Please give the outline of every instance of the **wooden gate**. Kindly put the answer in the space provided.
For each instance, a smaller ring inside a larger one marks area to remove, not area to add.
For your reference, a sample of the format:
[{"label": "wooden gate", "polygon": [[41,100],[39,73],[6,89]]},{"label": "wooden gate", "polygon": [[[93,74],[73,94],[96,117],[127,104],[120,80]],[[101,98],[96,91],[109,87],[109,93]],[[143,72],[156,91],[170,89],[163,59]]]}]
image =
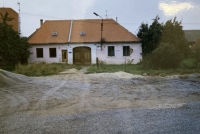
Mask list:
[{"label": "wooden gate", "polygon": [[73,49],[73,64],[78,65],[91,65],[91,48],[87,47],[77,47]]}]

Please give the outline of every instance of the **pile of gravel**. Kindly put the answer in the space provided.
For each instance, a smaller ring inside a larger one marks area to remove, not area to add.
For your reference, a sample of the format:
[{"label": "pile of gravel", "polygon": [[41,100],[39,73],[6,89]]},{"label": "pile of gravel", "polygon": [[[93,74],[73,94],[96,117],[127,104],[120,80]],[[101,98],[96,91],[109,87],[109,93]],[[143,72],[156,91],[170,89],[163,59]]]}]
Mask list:
[{"label": "pile of gravel", "polygon": [[27,81],[27,80],[31,78],[28,77],[23,75],[13,73],[0,69],[0,88],[7,87],[11,87],[9,86],[15,85],[19,83]]}]

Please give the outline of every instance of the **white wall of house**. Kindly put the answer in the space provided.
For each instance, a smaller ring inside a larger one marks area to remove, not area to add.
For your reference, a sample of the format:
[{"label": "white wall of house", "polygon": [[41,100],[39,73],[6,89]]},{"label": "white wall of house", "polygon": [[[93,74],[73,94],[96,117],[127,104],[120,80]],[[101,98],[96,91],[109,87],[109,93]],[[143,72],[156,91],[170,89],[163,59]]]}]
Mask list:
[{"label": "white wall of house", "polygon": [[[62,50],[66,50],[68,49],[68,45],[62,44],[47,44],[43,45],[39,44],[41,45],[31,45],[31,47],[29,49],[31,53],[31,54],[28,59],[28,62],[31,63],[35,62],[39,62],[54,63],[52,62],[61,63],[62,61]],[[43,48],[43,57],[41,58],[37,58],[36,49],[37,48]],[[56,57],[50,57],[49,50],[49,48],[56,48]]]},{"label": "white wall of house", "polygon": [[[127,60],[132,60],[133,58],[133,60],[132,64],[136,64],[142,60],[142,54],[141,56],[142,50],[142,48],[141,43],[112,43],[110,44],[104,44],[102,45],[102,49],[101,51],[101,47],[97,47],[97,55],[98,59],[103,61],[107,63],[105,64],[124,64],[125,62],[125,57],[127,62]],[[123,46],[131,46],[129,47],[133,49],[133,52],[129,55],[131,56],[123,56]],[[115,53],[115,56],[108,56],[108,46],[114,46],[115,50],[114,49]]]},{"label": "white wall of house", "polygon": [[[123,64],[125,63],[125,59],[126,57],[126,61],[134,59],[133,60],[132,64],[136,64],[142,60],[142,54],[141,56],[142,50],[141,43],[112,43],[108,44],[103,44],[102,47],[102,51],[100,45],[101,44],[52,44],[36,45],[32,45],[29,50],[32,54],[29,56],[28,61],[30,63],[36,62],[57,63],[62,63],[62,50],[68,50],[68,64],[73,64],[73,48],[78,47],[90,47],[91,49],[91,62],[92,64],[96,64],[96,57],[98,57],[98,59],[103,61],[107,63],[108,64]],[[133,52],[129,55],[131,56],[123,56],[123,46],[131,46],[129,47],[133,49]],[[108,56],[108,46],[114,46],[115,55],[113,56]],[[41,58],[37,58],[36,49],[37,48],[43,48],[43,57]],[[56,48],[56,57],[50,57],[49,48]]]},{"label": "white wall of house", "polygon": [[[68,50],[68,64],[73,64],[73,48],[78,47],[90,47],[91,49],[91,62],[92,64],[96,64],[96,44],[47,44],[41,45],[41,44],[39,45],[32,45],[29,49],[31,53],[31,54],[28,59],[29,64],[30,63],[39,62],[54,63],[62,63],[62,50]],[[43,48],[43,57],[41,58],[37,58],[36,49],[37,48]],[[50,57],[49,48],[56,48],[56,57]]]}]

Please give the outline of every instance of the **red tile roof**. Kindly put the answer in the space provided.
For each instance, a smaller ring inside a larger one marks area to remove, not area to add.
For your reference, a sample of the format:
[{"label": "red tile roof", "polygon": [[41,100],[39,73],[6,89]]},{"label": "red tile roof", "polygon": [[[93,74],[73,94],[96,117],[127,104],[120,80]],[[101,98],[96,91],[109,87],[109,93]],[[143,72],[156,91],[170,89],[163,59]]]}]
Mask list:
[{"label": "red tile roof", "polygon": [[[45,21],[39,29],[32,35],[28,41],[30,43],[40,44],[41,43],[64,43],[68,42],[68,39],[70,27],[70,20],[62,20],[56,21],[56,20],[54,21]],[[52,36],[53,31],[54,32],[56,32],[59,34],[56,36]]]},{"label": "red tile roof", "polygon": [[[12,18],[14,19],[12,21],[8,21],[8,24],[13,26],[13,29],[16,31],[18,31],[18,13],[11,8],[6,8],[2,7],[4,8],[0,8],[0,13],[3,15],[5,15],[7,11],[8,15],[9,16],[7,17]],[[1,18],[0,20],[1,22]]]},{"label": "red tile roof", "polygon": [[[45,21],[45,23],[30,37],[28,42],[32,44],[55,43],[68,43],[68,39],[70,31],[70,25],[71,21],[69,20],[58,20],[56,21]],[[72,43],[94,42],[100,42],[101,38],[101,24],[102,20],[100,19],[90,19],[86,20],[73,20],[71,29],[70,40],[69,42]],[[112,19],[104,19],[103,22],[103,26],[102,37],[105,41],[106,42],[136,42],[140,41],[140,39]],[[52,36],[52,32],[56,32],[59,34],[56,36]],[[80,35],[80,32],[85,32],[85,35],[83,36]]]}]

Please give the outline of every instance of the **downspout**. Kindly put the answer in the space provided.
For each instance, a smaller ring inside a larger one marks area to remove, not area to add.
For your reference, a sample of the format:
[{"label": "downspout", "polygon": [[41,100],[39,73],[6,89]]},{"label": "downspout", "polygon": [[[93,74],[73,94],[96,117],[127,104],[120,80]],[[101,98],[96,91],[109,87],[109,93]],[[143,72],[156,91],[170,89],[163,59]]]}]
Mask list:
[{"label": "downspout", "polygon": [[71,36],[72,30],[73,20],[71,20],[70,27],[69,35],[68,38],[68,42],[72,41],[71,40]]},{"label": "downspout", "polygon": [[[68,39],[68,43],[69,43],[70,43],[71,39],[72,29],[73,24],[73,20],[71,20],[70,25],[70,27]],[[73,64],[73,55],[69,54],[71,55],[68,55],[68,64]],[[69,44],[68,44],[68,52],[69,50],[72,51],[69,46]]]}]

